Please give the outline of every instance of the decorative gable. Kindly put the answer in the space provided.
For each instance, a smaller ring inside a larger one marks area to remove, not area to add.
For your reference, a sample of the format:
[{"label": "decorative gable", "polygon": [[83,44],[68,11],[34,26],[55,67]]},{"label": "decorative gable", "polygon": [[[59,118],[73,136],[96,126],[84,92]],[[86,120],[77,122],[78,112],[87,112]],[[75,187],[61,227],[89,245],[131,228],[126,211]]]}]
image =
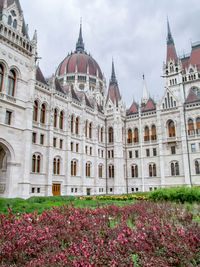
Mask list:
[{"label": "decorative gable", "polygon": [[175,108],[177,105],[177,100],[170,90],[168,89],[166,89],[164,96],[162,100],[162,109],[168,109]]}]

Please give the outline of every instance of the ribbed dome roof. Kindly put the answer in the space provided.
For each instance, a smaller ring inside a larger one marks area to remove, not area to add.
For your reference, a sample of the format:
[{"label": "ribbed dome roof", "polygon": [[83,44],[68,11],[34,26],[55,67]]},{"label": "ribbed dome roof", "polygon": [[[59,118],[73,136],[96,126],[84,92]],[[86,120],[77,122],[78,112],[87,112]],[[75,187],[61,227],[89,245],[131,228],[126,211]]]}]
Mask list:
[{"label": "ribbed dome roof", "polygon": [[77,68],[77,72],[83,74],[87,74],[87,69],[90,75],[98,77],[102,80],[103,76],[100,68],[96,61],[88,54],[86,52],[84,49],[84,45],[82,35],[82,25],[80,25],[80,29],[78,41],[76,44],[76,49],[74,53],[72,53],[65,58],[61,63],[58,68],[57,73],[58,76],[63,76],[63,75],[75,73]]}]

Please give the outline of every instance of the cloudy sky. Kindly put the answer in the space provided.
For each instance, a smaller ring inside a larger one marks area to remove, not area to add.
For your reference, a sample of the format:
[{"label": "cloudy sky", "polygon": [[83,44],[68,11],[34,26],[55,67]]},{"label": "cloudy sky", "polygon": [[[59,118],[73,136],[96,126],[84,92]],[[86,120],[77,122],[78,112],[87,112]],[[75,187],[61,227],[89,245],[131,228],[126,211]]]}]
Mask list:
[{"label": "cloudy sky", "polygon": [[133,98],[137,101],[140,101],[142,93],[142,75],[144,72],[148,90],[151,96],[155,98],[161,97],[164,90],[164,84],[161,77],[162,73],[162,68],[166,55],[166,36],[167,32],[166,21],[168,16],[178,55],[182,55],[191,51],[191,42],[200,41],[200,34],[199,30],[200,20],[200,0],[99,0],[20,0],[26,22],[29,26],[29,35],[32,37],[35,28],[38,33],[38,53],[41,58],[40,66],[46,78],[54,73],[59,64],[69,52],[74,51],[79,31],[80,17],[82,17],[83,25],[83,37],[85,45],[85,49],[91,54],[98,63],[107,80],[108,85],[111,72],[111,67],[112,57],[114,58],[115,68],[121,94],[124,101],[128,107],[131,103]]}]

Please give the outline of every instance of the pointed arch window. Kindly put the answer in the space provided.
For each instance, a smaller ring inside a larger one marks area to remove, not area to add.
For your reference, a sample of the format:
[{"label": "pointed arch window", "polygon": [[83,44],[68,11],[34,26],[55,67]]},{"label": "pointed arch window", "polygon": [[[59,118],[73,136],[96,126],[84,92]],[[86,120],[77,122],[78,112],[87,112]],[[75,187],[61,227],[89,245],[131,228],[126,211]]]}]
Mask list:
[{"label": "pointed arch window", "polygon": [[103,143],[103,126],[101,129],[101,143]]},{"label": "pointed arch window", "polygon": [[16,74],[14,70],[10,70],[9,72],[8,79],[7,90],[7,94],[11,96],[14,96],[15,92],[16,76]]},{"label": "pointed arch window", "polygon": [[175,130],[175,126],[173,121],[171,121],[173,120],[169,121],[168,125],[168,129],[169,137],[175,137],[176,135]]},{"label": "pointed arch window", "polygon": [[127,143],[132,143],[132,130],[130,128],[128,131],[128,136]]},{"label": "pointed arch window", "polygon": [[89,125],[89,138],[92,139],[92,121]]},{"label": "pointed arch window", "polygon": [[2,91],[3,87],[4,71],[4,69],[3,65],[0,64],[0,93]]},{"label": "pointed arch window", "polygon": [[109,127],[108,134],[108,141],[109,143],[113,143],[114,139],[113,141],[113,128],[111,127]]},{"label": "pointed arch window", "polygon": [[179,168],[179,163],[177,162],[172,162],[171,165],[171,176],[176,176],[180,175]]},{"label": "pointed arch window", "polygon": [[140,142],[139,141],[139,133],[138,128],[135,128],[134,131],[134,143]]},{"label": "pointed arch window", "polygon": [[12,16],[10,14],[8,17],[8,25],[11,25],[12,23]]},{"label": "pointed arch window", "polygon": [[59,128],[62,129],[63,129],[64,113],[62,110],[60,113],[59,124]]},{"label": "pointed arch window", "polygon": [[151,140],[156,140],[157,139],[156,130],[156,126],[154,125],[152,125],[151,130],[152,135],[151,136]]},{"label": "pointed arch window", "polygon": [[74,160],[72,160],[71,163],[71,176],[76,176],[77,174],[77,162]]},{"label": "pointed arch window", "polygon": [[200,160],[198,159],[199,160],[195,160],[195,172],[196,174],[200,174]]},{"label": "pointed arch window", "polygon": [[156,164],[149,164],[149,177],[153,177],[154,175],[154,177],[158,175],[157,174]]},{"label": "pointed arch window", "polygon": [[85,124],[85,137],[89,137],[87,136],[88,134],[88,121],[86,121]]},{"label": "pointed arch window", "polygon": [[149,137],[150,132],[149,131],[149,127],[147,126],[146,125],[145,130],[144,141],[149,141],[150,138]]},{"label": "pointed arch window", "polygon": [[57,126],[58,114],[58,110],[56,109],[54,109],[54,125],[55,129]]},{"label": "pointed arch window", "polygon": [[108,170],[109,168],[109,178],[114,178],[114,165],[109,165]]},{"label": "pointed arch window", "polygon": [[60,158],[54,158],[53,161],[53,174],[58,175],[60,174]]},{"label": "pointed arch window", "polygon": [[13,23],[13,26],[16,30],[17,26],[17,20],[15,19]]},{"label": "pointed arch window", "polygon": [[40,122],[44,124],[45,123],[46,109],[46,105],[43,103],[41,107],[40,121]]},{"label": "pointed arch window", "polygon": [[132,165],[131,168],[131,177],[133,178],[138,177],[138,166],[136,165]]},{"label": "pointed arch window", "polygon": [[102,178],[102,172],[103,168],[102,164],[100,164],[98,170],[99,178]]},{"label": "pointed arch window", "polygon": [[189,119],[188,122],[188,135],[193,136],[195,132],[194,129],[194,124],[192,119]]},{"label": "pointed arch window", "polygon": [[196,131],[199,136],[200,134],[200,118],[199,116],[196,120]]},{"label": "pointed arch window", "polygon": [[71,133],[75,132],[74,131],[74,117],[75,116],[71,115]]},{"label": "pointed arch window", "polygon": [[37,122],[38,120],[38,110],[39,104],[38,106],[38,101],[34,101],[33,115],[33,120]]},{"label": "pointed arch window", "polygon": [[91,177],[91,163],[86,163],[86,177]]},{"label": "pointed arch window", "polygon": [[41,156],[39,155],[34,154],[32,157],[32,172],[36,173],[40,173],[41,165]]},{"label": "pointed arch window", "polygon": [[79,133],[79,118],[77,116],[76,121],[76,129],[75,132],[76,130],[76,135],[80,134]]}]

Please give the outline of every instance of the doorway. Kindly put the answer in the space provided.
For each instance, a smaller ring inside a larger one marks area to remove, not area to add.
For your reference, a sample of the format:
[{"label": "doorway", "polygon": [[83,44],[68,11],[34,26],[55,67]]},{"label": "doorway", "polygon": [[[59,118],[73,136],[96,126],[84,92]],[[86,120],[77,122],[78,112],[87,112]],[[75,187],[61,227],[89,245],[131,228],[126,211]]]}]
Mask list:
[{"label": "doorway", "polygon": [[61,185],[59,184],[53,184],[52,186],[52,190],[53,196],[60,196],[61,192]]}]

